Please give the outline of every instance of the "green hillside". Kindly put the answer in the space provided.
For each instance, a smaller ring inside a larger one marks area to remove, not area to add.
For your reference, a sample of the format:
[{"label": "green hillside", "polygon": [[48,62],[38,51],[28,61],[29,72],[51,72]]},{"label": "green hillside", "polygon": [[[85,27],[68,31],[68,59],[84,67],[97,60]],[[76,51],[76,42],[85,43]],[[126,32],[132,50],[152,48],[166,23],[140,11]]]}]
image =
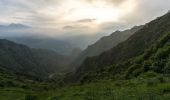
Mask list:
[{"label": "green hillside", "polygon": [[95,70],[90,71],[87,73],[82,77],[81,82],[85,82],[94,81],[105,79],[115,79],[113,80],[122,79],[130,79],[135,78],[145,73],[150,72],[161,74],[165,76],[169,76],[170,72],[170,65],[169,67],[170,61],[170,31],[162,36],[156,41],[148,48],[145,50],[143,54],[128,60],[124,62],[115,64]]},{"label": "green hillside", "polygon": [[[4,39],[1,39],[0,42],[0,65],[4,68],[17,74],[33,76],[39,78],[48,78],[49,75],[55,72],[59,72],[63,70],[67,65],[69,62],[69,58],[58,54],[52,51],[46,50],[36,49],[32,49],[24,45],[18,44],[15,43]],[[68,62],[65,62],[66,61]]]},{"label": "green hillside", "polygon": [[40,84],[35,86],[35,82],[33,88],[24,88],[12,87],[0,88],[0,96],[1,100],[169,100],[170,96],[170,83],[169,79],[158,74],[151,73],[147,73],[147,74],[142,75],[136,79],[130,80],[104,81],[99,81],[82,85],[78,85],[61,87],[56,88],[52,87],[47,86],[45,87],[41,85]]},{"label": "green hillside", "polygon": [[[154,20],[149,23],[146,24],[143,28],[138,31],[127,40],[121,43],[115,47],[110,50],[105,52],[98,56],[87,58],[83,63],[78,69],[76,73],[73,76],[76,80],[81,78],[84,75],[89,73],[89,72],[93,73],[93,71],[104,70],[108,68],[105,66],[112,66],[114,67],[110,67],[115,71],[113,72],[119,73],[123,71],[121,70],[126,71],[128,68],[128,66],[134,65],[138,68],[130,59],[141,55],[146,53],[146,49],[157,43],[158,44],[160,38],[163,38],[164,35],[169,33],[170,31],[170,13],[167,13],[167,14]],[[156,49],[161,48],[167,48],[165,47],[155,47]],[[111,72],[112,74],[113,77],[115,73]],[[107,70],[106,73],[110,71],[110,69]],[[161,44],[167,46],[166,43],[165,44]],[[156,51],[153,53],[152,51],[153,55],[154,55]],[[168,39],[168,34],[167,37]],[[100,71],[103,72],[105,71]],[[123,64],[124,63],[126,64]]]}]

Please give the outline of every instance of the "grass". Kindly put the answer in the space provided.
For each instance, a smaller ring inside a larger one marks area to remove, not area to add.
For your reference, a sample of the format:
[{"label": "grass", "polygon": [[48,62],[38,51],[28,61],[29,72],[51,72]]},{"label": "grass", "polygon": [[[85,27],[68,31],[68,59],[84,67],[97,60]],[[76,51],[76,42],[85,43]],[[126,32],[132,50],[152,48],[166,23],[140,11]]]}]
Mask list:
[{"label": "grass", "polygon": [[29,89],[29,90],[18,88],[0,88],[0,100],[170,100],[170,81],[164,82],[159,81],[158,82],[159,78],[151,78],[145,79],[141,77],[138,77],[140,78],[129,80],[109,81],[110,80],[104,81],[100,81],[98,82],[81,85],[72,86],[68,86],[51,90],[41,90],[39,91],[38,89],[33,90]]}]

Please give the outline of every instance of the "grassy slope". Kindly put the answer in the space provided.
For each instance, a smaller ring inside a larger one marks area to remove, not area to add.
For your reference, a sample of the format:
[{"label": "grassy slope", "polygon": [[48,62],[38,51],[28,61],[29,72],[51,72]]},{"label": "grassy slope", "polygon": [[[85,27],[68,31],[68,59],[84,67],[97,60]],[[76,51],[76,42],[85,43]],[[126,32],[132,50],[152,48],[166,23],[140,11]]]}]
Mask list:
[{"label": "grassy slope", "polygon": [[[36,82],[34,78],[25,76],[20,76],[13,73],[5,69],[1,68],[1,65],[0,68],[0,100],[25,100],[25,97],[29,97],[29,94],[33,94],[38,95],[41,93],[42,93],[42,91],[46,92],[46,90],[57,88],[58,86],[52,82],[53,83],[50,83],[37,81]],[[27,100],[31,100],[33,99],[29,99]]]},{"label": "grassy slope", "polygon": [[170,96],[170,84],[169,79],[163,79],[166,81],[161,81],[161,79],[159,75],[154,76],[153,72],[152,74],[145,75],[143,75],[149,77],[144,79],[144,77],[143,76],[137,79],[120,81],[114,81],[116,82],[108,81],[102,81],[94,83],[90,83],[85,85],[63,87],[63,88],[53,90],[45,91],[47,90],[41,91],[35,91],[27,90],[16,88],[6,88],[0,89],[0,96],[1,100],[169,100]]}]

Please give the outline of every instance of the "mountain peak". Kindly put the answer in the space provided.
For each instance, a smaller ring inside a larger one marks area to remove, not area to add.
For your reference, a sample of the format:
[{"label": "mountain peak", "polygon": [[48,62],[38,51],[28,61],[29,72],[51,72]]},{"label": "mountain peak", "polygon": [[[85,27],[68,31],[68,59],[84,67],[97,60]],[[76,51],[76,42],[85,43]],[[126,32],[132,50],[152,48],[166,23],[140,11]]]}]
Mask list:
[{"label": "mountain peak", "polygon": [[167,12],[170,13],[170,10]]},{"label": "mountain peak", "polygon": [[22,24],[16,23],[12,23],[8,25],[8,27],[17,28],[28,28],[30,27]]},{"label": "mountain peak", "polygon": [[16,23],[12,23],[8,25],[0,25],[0,28],[5,30],[10,29],[19,29],[28,28],[32,28],[28,26],[23,24]]}]

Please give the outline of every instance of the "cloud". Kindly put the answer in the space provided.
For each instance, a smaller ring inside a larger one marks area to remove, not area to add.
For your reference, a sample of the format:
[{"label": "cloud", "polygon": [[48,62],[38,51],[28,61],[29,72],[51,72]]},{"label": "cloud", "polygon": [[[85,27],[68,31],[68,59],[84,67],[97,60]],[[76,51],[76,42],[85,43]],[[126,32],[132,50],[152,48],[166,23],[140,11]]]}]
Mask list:
[{"label": "cloud", "polygon": [[63,29],[69,30],[73,30],[77,29],[80,30],[85,29],[89,29],[89,27],[87,26],[75,25],[70,26],[72,25],[67,25],[69,26],[64,26]]},{"label": "cloud", "polygon": [[156,18],[157,17],[161,16],[167,12],[169,9],[170,11],[170,5],[169,7],[170,1],[170,0],[148,0],[150,1],[146,0],[139,0],[137,5],[133,12],[129,13],[130,14],[126,16],[122,16],[120,19],[121,21],[125,23],[129,26],[144,24]]},{"label": "cloud", "polygon": [[100,2],[104,2],[108,4],[111,4],[117,6],[115,5],[119,5],[124,2],[128,0],[84,0],[87,2],[91,3]]},{"label": "cloud", "polygon": [[66,34],[65,30],[77,33],[82,34],[82,31],[87,30],[88,30],[87,34],[90,33],[94,32],[94,34],[102,32],[106,32],[113,31],[118,29],[123,29],[127,28],[132,27],[135,25],[143,24],[157,17],[162,15],[167,12],[170,8],[169,3],[170,5],[170,0],[0,0],[0,24],[20,23],[35,27],[46,28],[54,28],[61,31],[52,32],[55,34]]},{"label": "cloud", "polygon": [[78,20],[75,22],[82,23],[87,23],[96,21],[98,19],[80,19],[82,20]]}]

